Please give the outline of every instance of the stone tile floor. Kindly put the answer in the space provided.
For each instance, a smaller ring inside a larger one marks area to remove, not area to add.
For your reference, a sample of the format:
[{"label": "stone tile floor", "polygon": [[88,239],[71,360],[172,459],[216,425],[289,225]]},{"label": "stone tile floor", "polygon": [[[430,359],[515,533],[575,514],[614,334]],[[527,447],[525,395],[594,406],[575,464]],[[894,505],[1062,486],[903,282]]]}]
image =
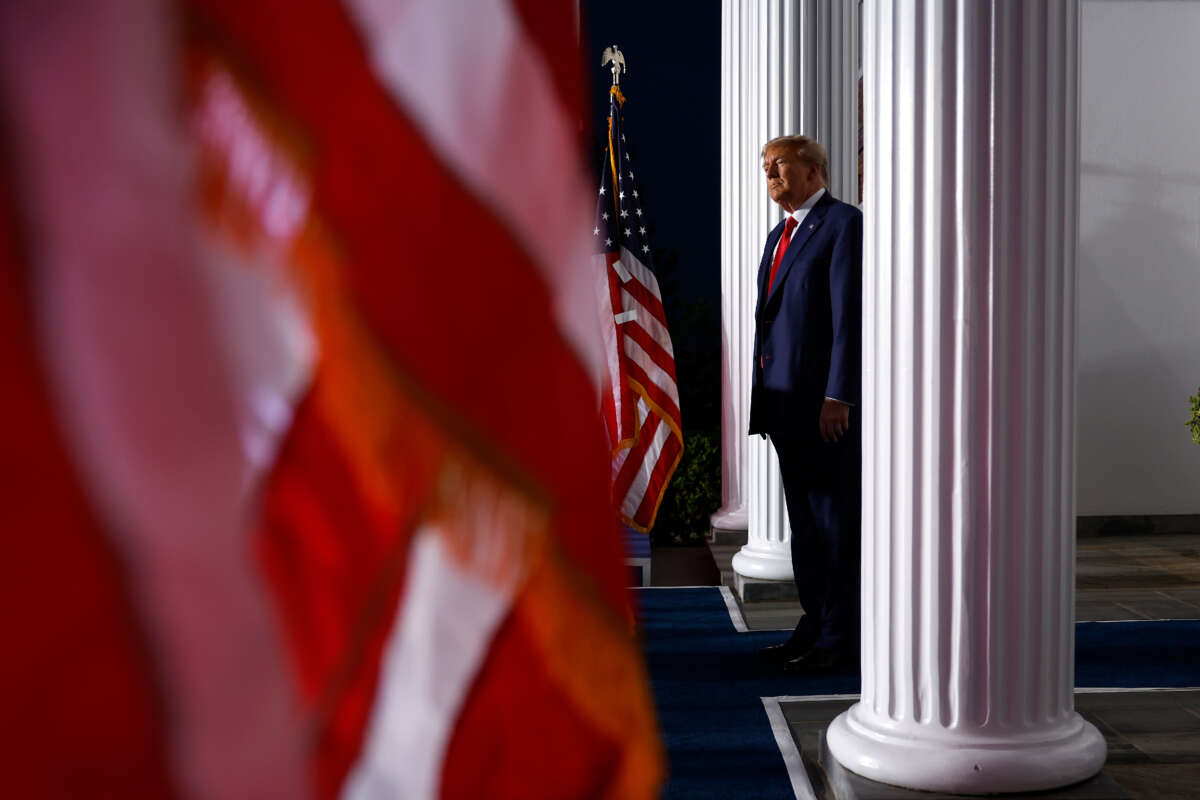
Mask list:
[{"label": "stone tile floor", "polygon": [[1200,797],[1200,691],[1165,691],[1157,692],[1076,693],[1076,709],[1105,735],[1108,746],[1108,758],[1104,771],[1128,791],[1131,797],[1170,800]]},{"label": "stone tile floor", "polygon": [[[1077,800],[1128,797],[1144,800],[1200,800],[1200,690],[1154,692],[1076,693],[1077,709],[1105,734],[1110,753],[1103,773],[1092,781],[1052,793],[1018,795]],[[1095,536],[1079,538],[1077,549],[1076,616],[1081,621],[1200,618],[1200,537],[1200,533],[1126,536]],[[819,760],[821,733],[835,715],[849,705],[849,701],[784,703],[783,710],[805,760]],[[802,612],[794,600],[741,604],[748,628],[762,630],[791,628]],[[859,785],[856,797],[935,799],[947,796],[907,792],[890,787]],[[734,586],[730,561],[738,545],[710,545],[723,584]],[[810,766],[810,774],[820,774]]]},{"label": "stone tile floor", "polygon": [[1200,535],[1173,534],[1120,537],[1081,538],[1077,544],[1076,613],[1079,621],[1200,618]]},{"label": "stone tile floor", "polygon": [[[1200,538],[1199,534],[1086,537],[1079,540],[1077,547],[1076,616],[1078,621],[1096,621],[1150,619],[1200,619]],[[792,628],[802,611],[794,600],[743,604],[748,627],[757,630]],[[734,586],[730,561],[739,548],[735,545],[713,545],[710,549],[724,585]]]}]

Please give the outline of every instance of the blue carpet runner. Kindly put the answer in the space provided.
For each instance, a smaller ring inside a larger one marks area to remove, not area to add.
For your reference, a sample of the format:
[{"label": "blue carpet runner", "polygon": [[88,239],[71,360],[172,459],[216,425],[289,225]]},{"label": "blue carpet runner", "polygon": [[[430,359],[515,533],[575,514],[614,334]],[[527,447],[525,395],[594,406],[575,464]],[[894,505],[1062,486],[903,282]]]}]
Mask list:
[{"label": "blue carpet runner", "polygon": [[[723,597],[717,587],[637,590],[642,641],[668,759],[669,779],[664,798],[794,798],[791,785],[760,697],[859,693],[858,671],[811,677],[781,675],[778,669],[757,663],[757,649],[783,640],[781,632],[736,632]],[[1080,623],[1076,626],[1076,687],[1200,687],[1200,620]]]}]

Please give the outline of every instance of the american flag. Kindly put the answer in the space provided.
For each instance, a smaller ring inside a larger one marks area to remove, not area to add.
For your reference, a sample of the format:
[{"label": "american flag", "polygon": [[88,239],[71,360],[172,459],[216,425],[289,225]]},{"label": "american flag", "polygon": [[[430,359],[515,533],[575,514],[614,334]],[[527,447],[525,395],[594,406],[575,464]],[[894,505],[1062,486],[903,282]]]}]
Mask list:
[{"label": "american flag", "polygon": [[[0,559],[0,610],[6,681],[0,681],[0,748],[4,797],[399,799],[657,798],[665,769],[646,669],[634,635],[620,539],[613,530],[604,431],[594,412],[603,362],[588,219],[592,182],[577,154],[575,3],[460,0],[81,0],[69,14],[45,13],[38,0],[0,2],[0,140],[0,383],[21,389],[0,394],[0,499],[11,558]],[[538,403],[518,377],[538,375]]]},{"label": "american flag", "polygon": [[602,301],[604,314],[614,320],[606,330],[605,348],[608,368],[608,384],[603,403],[610,444],[613,449],[612,477],[613,497],[621,520],[640,531],[648,532],[653,526],[665,490],[681,458],[683,443],[673,350],[647,235],[647,224],[622,121],[623,95],[615,85],[610,91],[610,112],[593,231],[598,261],[603,258],[609,294]]}]

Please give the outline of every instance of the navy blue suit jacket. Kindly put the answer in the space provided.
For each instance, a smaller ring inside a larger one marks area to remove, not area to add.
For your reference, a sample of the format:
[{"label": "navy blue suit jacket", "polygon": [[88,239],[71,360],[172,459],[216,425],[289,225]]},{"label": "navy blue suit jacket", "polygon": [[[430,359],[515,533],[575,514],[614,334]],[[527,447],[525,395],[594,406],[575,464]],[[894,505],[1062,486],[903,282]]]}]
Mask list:
[{"label": "navy blue suit jacket", "polygon": [[862,213],[855,206],[836,200],[826,191],[794,232],[768,297],[767,286],[775,248],[785,226],[782,220],[768,235],[759,269],[749,434],[762,433],[789,439],[819,439],[819,414],[825,396],[860,405],[861,361],[861,295]]}]

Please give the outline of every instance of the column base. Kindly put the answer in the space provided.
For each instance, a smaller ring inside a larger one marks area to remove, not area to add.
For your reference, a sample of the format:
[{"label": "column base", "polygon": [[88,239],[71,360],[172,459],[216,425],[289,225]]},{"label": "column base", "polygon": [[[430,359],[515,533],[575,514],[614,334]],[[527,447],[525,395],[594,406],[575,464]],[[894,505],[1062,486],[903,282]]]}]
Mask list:
[{"label": "column base", "polygon": [[781,601],[785,602],[798,600],[798,593],[795,582],[791,580],[764,580],[745,577],[735,573],[734,578],[734,589],[744,603],[775,602]]},{"label": "column base", "polygon": [[744,545],[748,538],[748,510],[745,504],[730,508],[723,508],[711,515],[710,520],[712,531],[709,538],[710,542],[719,545]]},{"label": "column base", "polygon": [[752,543],[744,546],[732,557],[732,566],[735,573],[743,577],[764,580],[793,581],[793,575],[790,552],[777,550],[757,549]]},{"label": "column base", "polygon": [[965,794],[991,794],[1047,790],[1080,782],[1100,772],[1106,757],[1106,744],[1098,730],[1075,712],[1053,727],[1005,736],[977,736],[949,734],[940,739],[920,738],[921,732],[910,725],[884,727],[874,723],[857,704],[834,719],[827,732],[828,749],[844,768],[873,781],[923,791]]}]

